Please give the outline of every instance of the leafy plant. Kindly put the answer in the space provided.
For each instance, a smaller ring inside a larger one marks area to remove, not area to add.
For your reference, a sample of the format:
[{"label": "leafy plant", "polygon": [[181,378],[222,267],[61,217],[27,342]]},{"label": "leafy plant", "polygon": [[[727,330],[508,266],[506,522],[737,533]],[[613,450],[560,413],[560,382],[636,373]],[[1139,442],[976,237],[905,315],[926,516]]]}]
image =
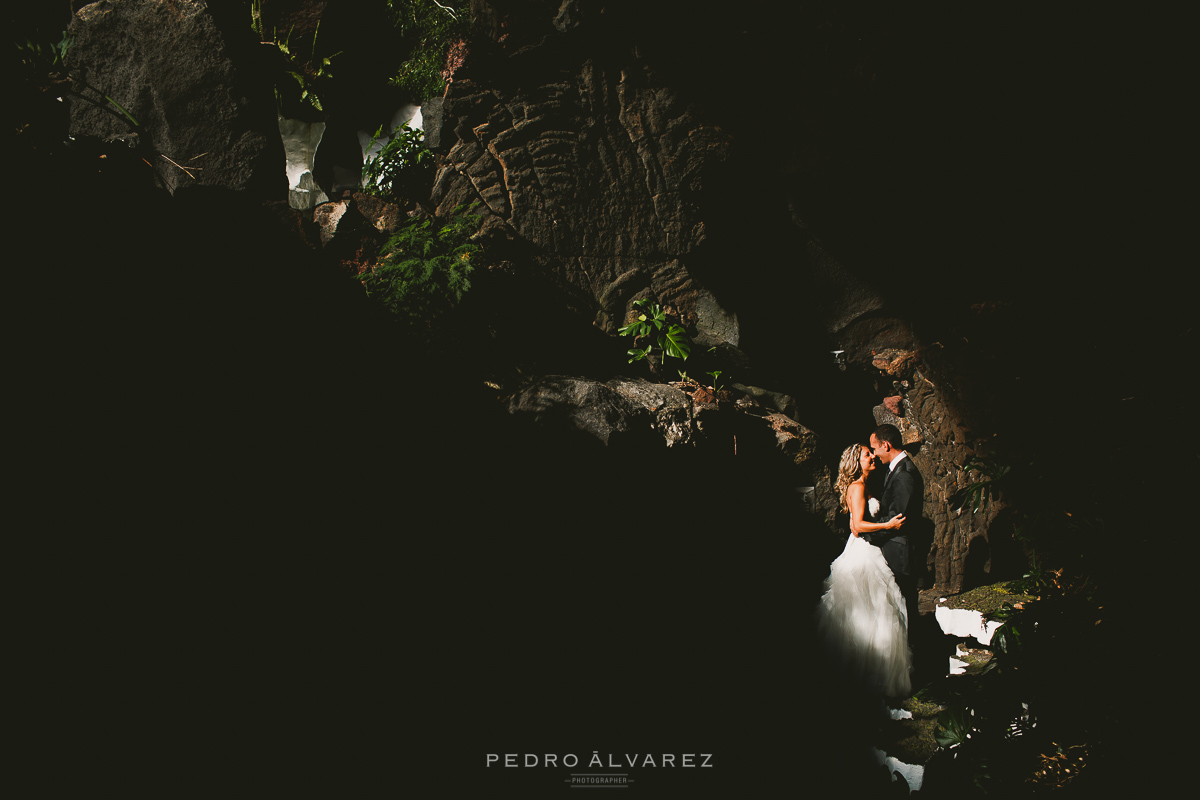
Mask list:
[{"label": "leafy plant", "polygon": [[[381,151],[366,161],[363,171],[363,188],[366,193],[399,199],[409,194],[414,190],[425,185],[435,166],[435,155],[424,145],[423,132],[404,124],[393,131]],[[383,134],[382,125],[376,132],[371,142],[372,147]]]},{"label": "leafy plant", "polygon": [[[686,361],[691,351],[691,343],[685,329],[676,322],[669,320],[665,312],[660,305],[644,299],[635,301],[632,305],[642,310],[636,320],[618,331],[621,336],[633,336],[635,347],[626,352],[630,357],[628,364],[644,359],[654,354],[656,345],[664,357],[675,357]],[[645,340],[650,340],[642,348],[636,346]]]},{"label": "leafy plant", "polygon": [[480,224],[480,217],[465,213],[465,207],[459,207],[453,216],[437,225],[430,219],[412,219],[387,241],[381,250],[382,260],[372,271],[361,276],[368,295],[379,300],[402,323],[425,333],[432,331],[435,322],[458,304],[471,285],[470,276],[474,268],[472,260],[482,249],[470,239]]},{"label": "leafy plant", "polygon": [[448,48],[467,35],[469,28],[469,2],[465,0],[448,0],[444,3],[433,0],[387,0],[387,6],[392,11],[395,27],[408,54],[390,81],[418,101],[441,94],[445,84],[444,70]]},{"label": "leafy plant", "polygon": [[292,51],[290,41],[294,27],[283,41],[276,40],[275,45],[288,59],[289,66],[284,72],[296,82],[300,91],[299,99],[303,103],[307,103],[318,111],[324,111],[320,98],[315,90],[317,86],[332,79],[330,68],[332,58],[336,57],[339,53],[317,59],[316,54],[316,46],[320,23],[318,22],[314,31],[311,50],[308,60],[302,63]]},{"label": "leafy plant", "polygon": [[719,382],[719,378],[722,373],[722,370],[714,370],[705,373],[713,377],[713,383],[712,387],[715,392],[720,392],[723,387]]},{"label": "leafy plant", "polygon": [[[273,32],[271,39],[266,39],[262,19],[262,0],[254,0],[251,4],[251,26],[261,43],[274,45],[282,57],[281,76],[293,80],[299,89],[298,101],[322,113],[324,109],[317,89],[330,81],[333,77],[330,69],[332,61],[341,52],[317,58],[317,45],[320,27],[319,21],[314,31],[308,56],[306,61],[291,43],[294,25],[283,40],[279,39],[277,30]],[[284,111],[286,99],[280,87],[282,81],[277,78],[275,89],[276,98],[280,113]]]},{"label": "leafy plant", "polygon": [[1005,623],[994,631],[991,641],[993,656],[980,673],[984,674],[1003,667],[1010,667],[1020,663],[1023,654],[1025,627],[1019,620],[1019,615],[1012,613],[1012,606],[1006,604],[1008,611],[1002,612],[993,612],[988,618],[993,619],[1003,619]]},{"label": "leafy plant", "polygon": [[140,124],[137,119],[133,117],[131,113],[121,105],[110,97],[101,93],[105,100],[109,102],[113,106],[135,127],[140,127]]},{"label": "leafy plant", "polygon": [[[1037,596],[1055,585],[1057,578],[1061,576],[1062,570],[1051,570],[1045,567],[1041,552],[1029,542],[1029,569],[1019,578],[1009,583],[1013,590]],[[1019,532],[1016,536],[1019,540],[1026,541]]]},{"label": "leafy plant", "polygon": [[[935,738],[942,749],[928,767],[931,774],[939,774],[947,786],[972,783],[984,794],[1003,798],[1023,793],[1044,769],[1048,753],[1063,753],[1061,742],[1103,744],[1104,731],[1113,723],[1105,704],[1097,702],[1092,684],[1083,678],[1080,669],[1112,657],[1112,647],[1119,642],[1106,633],[1104,607],[1089,598],[1087,583],[1074,583],[1059,576],[1040,599],[1017,605],[1007,604],[989,613],[986,618],[1004,623],[993,632],[989,646],[993,654],[982,671],[954,678],[953,698],[941,698],[948,707],[940,716]],[[1085,765],[1087,748],[1076,746],[1069,767],[1076,775]]]},{"label": "leafy plant", "polygon": [[28,39],[24,45],[18,44],[17,48],[21,53],[22,67],[38,75],[39,80],[49,80],[54,83],[70,82],[72,86],[70,93],[88,102],[101,105],[98,100],[83,94],[82,90],[90,90],[101,97],[129,121],[135,128],[140,126],[138,120],[123,106],[111,97],[77,76],[66,76],[63,72],[66,66],[66,56],[74,41],[73,37],[64,29],[60,41],[43,46]]},{"label": "leafy plant", "polygon": [[73,42],[73,38],[67,32],[63,31],[61,41],[44,46],[27,39],[25,44],[17,44],[17,49],[22,52],[22,62],[27,65],[35,65],[47,71],[65,65],[66,54]]},{"label": "leafy plant", "polygon": [[262,20],[262,0],[252,0],[250,9],[251,17],[251,28],[258,36],[260,42],[266,43],[264,39],[264,30]]},{"label": "leafy plant", "polygon": [[952,748],[964,744],[970,737],[971,729],[966,720],[967,711],[962,708],[953,708],[942,711],[937,718],[938,727],[935,733],[935,740],[940,747]]}]

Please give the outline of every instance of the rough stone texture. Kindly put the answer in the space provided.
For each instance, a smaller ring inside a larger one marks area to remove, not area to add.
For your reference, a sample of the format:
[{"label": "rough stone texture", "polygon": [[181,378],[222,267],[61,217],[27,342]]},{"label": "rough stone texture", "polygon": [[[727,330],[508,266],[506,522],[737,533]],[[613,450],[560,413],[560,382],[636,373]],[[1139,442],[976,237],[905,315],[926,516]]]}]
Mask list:
[{"label": "rough stone texture", "polygon": [[441,97],[436,97],[426,100],[422,105],[422,111],[424,142],[433,152],[445,152],[441,139],[444,134],[443,125],[444,118],[441,111],[443,101]]},{"label": "rough stone texture", "polygon": [[649,412],[652,418],[651,425],[662,433],[668,447],[690,443],[696,431],[692,424],[693,403],[688,394],[670,385],[649,383],[643,380],[632,380],[617,378],[606,384],[621,395]]},{"label": "rough stone texture", "polygon": [[313,211],[314,220],[318,226],[322,245],[327,245],[337,236],[339,224],[346,213],[350,204],[348,200],[325,203],[316,207]]},{"label": "rough stone texture", "polygon": [[687,261],[706,236],[696,204],[708,168],[725,157],[730,138],[718,128],[705,124],[666,87],[655,86],[648,71],[632,66],[622,69],[587,61],[574,67],[549,70],[543,80],[514,89],[458,79],[448,87],[440,107],[425,118],[431,141],[443,148],[445,163],[436,180],[432,198],[440,216],[463,204],[479,203],[488,214],[502,221],[510,235],[532,246],[534,267],[552,282],[587,300],[600,327],[613,332],[621,324],[635,295],[646,290],[696,323],[698,340],[737,343],[737,321],[695,277]]},{"label": "rough stone texture", "polygon": [[793,221],[808,239],[805,245],[812,292],[821,299],[811,307],[819,314],[835,348],[844,350],[846,362],[853,364],[871,364],[881,352],[897,353],[911,351],[914,345],[913,335],[908,322],[890,310],[877,289],[842,264],[816,240],[803,222],[793,214]]},{"label": "rough stone texture", "polygon": [[765,421],[774,433],[778,447],[791,461],[813,490],[807,493],[805,501],[807,509],[832,529],[836,529],[837,500],[832,491],[833,476],[830,470],[821,460],[819,437],[812,431],[782,413],[772,412],[766,415]]},{"label": "rough stone texture", "polygon": [[74,84],[84,97],[70,97],[70,133],[76,137],[112,138],[128,134],[134,126],[103,97],[116,101],[138,121],[139,138],[162,184],[173,193],[180,187],[206,186],[256,192],[265,199],[280,198],[285,190],[284,159],[269,85],[234,67],[223,38],[203,1],[102,0],[79,9],[68,29],[74,40],[68,56],[68,65]]},{"label": "rough stone texture", "polygon": [[759,387],[733,383],[730,388],[751,398],[759,405],[765,408],[773,409],[794,420],[798,420],[796,400],[789,395],[772,391]]},{"label": "rough stone texture", "polygon": [[[423,108],[427,144],[442,157],[431,200],[440,217],[466,204],[484,212],[484,243],[527,282],[557,288],[575,313],[611,335],[628,320],[632,301],[650,297],[691,325],[697,352],[716,345],[720,358],[742,345],[742,323],[735,312],[752,306],[759,319],[759,342],[769,339],[778,359],[828,349],[844,349],[847,364],[868,369],[878,352],[912,352],[916,347],[910,325],[884,300],[877,274],[855,271],[825,249],[799,211],[767,176],[788,160],[793,142],[775,139],[767,149],[748,127],[740,140],[705,107],[635,47],[623,52],[611,36],[585,38],[580,33],[599,23],[600,4],[581,2],[539,4],[529,9],[479,0],[472,5],[477,19],[492,32],[498,46],[486,68],[468,62],[438,101]],[[769,433],[770,449],[815,488],[813,508],[834,524],[828,465],[819,467],[816,436],[799,421],[819,428],[822,420],[780,392],[742,390],[743,414]],[[689,394],[690,414],[661,397],[651,410],[634,397],[646,414],[666,415],[655,427],[668,443],[700,447],[736,436],[739,456],[751,451],[752,434],[731,424],[722,403],[698,391]],[[792,230],[755,249],[762,220],[786,230],[790,214]],[[746,380],[746,370],[721,361],[727,378]],[[825,396],[827,387],[798,381],[793,386]],[[762,174],[741,184],[745,169]],[[781,268],[771,271],[755,266],[778,261]],[[820,404],[797,394],[804,406],[822,408]]]},{"label": "rough stone texture", "polygon": [[634,428],[637,418],[644,415],[644,408],[612,388],[600,382],[563,376],[547,376],[532,383],[513,395],[508,402],[508,413],[528,417],[540,425],[557,427],[582,433],[608,445],[621,438]]},{"label": "rough stone texture", "polygon": [[[906,446],[922,441],[922,434],[921,430],[913,419],[906,417],[904,410],[900,409],[898,413],[886,401],[882,404],[874,408],[873,413],[876,425],[890,424],[894,426],[900,431],[903,441]],[[903,399],[894,401],[903,404]],[[894,400],[894,398],[887,398],[887,400]]]},{"label": "rough stone texture", "polygon": [[762,408],[749,395],[718,394],[694,384],[658,384],[639,379],[616,378],[606,382],[567,376],[546,376],[530,383],[507,398],[507,411],[555,430],[580,433],[609,446],[631,444],[636,447],[690,448],[773,465],[789,473],[793,483],[813,488],[811,510],[832,526],[834,519],[834,506],[828,468],[822,463],[817,435],[783,414]]},{"label": "rough stone texture", "polygon": [[314,222],[320,231],[321,244],[326,256],[335,262],[339,270],[348,274],[356,275],[370,269],[378,262],[380,250],[388,237],[409,217],[399,206],[376,197],[355,192],[348,198],[319,205],[313,211]]},{"label": "rough stone texture", "polygon": [[895,376],[906,375],[912,369],[915,352],[908,350],[900,350],[893,348],[888,348],[873,354],[872,366],[885,372],[889,375]]},{"label": "rough stone texture", "polygon": [[[877,424],[891,423],[900,428],[909,454],[921,471],[926,487],[923,515],[925,523],[913,545],[918,548],[918,562],[924,560],[927,572],[924,585],[954,595],[967,587],[968,555],[976,538],[988,546],[988,526],[1004,506],[995,502],[978,514],[972,514],[970,509],[955,512],[949,502],[955,493],[970,482],[969,475],[959,468],[975,453],[963,428],[950,412],[936,386],[917,368],[911,372],[911,379],[897,382],[902,416],[889,411],[887,400],[874,411]],[[990,567],[990,558],[981,567],[986,572]]]},{"label": "rough stone texture", "polygon": [[389,234],[395,232],[407,218],[403,209],[397,205],[381,198],[359,192],[355,192],[352,196],[355,207],[364,218],[378,231]]},{"label": "rough stone texture", "polygon": [[[717,346],[713,358],[728,380],[775,381],[800,398],[800,384],[827,396],[833,393],[806,376],[822,351],[842,349],[847,365],[868,369],[878,352],[912,352],[916,346],[909,321],[885,297],[904,274],[887,265],[852,263],[834,246],[826,248],[806,218],[798,156],[815,146],[802,129],[784,132],[768,124],[775,109],[794,105],[772,94],[752,109],[711,100],[707,85],[698,87],[691,72],[671,68],[669,47],[640,46],[639,32],[653,29],[654,12],[593,2],[514,4],[476,0],[472,14],[495,39],[493,50],[477,49],[438,101],[423,108],[427,144],[442,157],[431,200],[439,217],[471,204],[485,214],[481,237],[485,249],[528,284],[554,290],[576,316],[610,334],[627,322],[633,300],[647,298],[673,310],[688,328],[698,351]],[[750,370],[727,362],[729,348],[756,347]],[[754,374],[772,363],[796,374]],[[697,42],[684,50],[703,51]]]},{"label": "rough stone texture", "polygon": [[818,442],[816,434],[783,414],[771,413],[766,416],[766,420],[776,435],[776,439],[780,447],[792,460],[796,465],[803,465],[816,459],[818,451]]}]

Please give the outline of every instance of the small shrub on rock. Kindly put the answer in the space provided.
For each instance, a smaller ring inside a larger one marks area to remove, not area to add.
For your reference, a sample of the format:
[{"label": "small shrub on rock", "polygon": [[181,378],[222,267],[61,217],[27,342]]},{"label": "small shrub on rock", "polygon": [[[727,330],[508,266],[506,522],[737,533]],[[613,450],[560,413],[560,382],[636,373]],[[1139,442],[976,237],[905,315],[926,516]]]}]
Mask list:
[{"label": "small shrub on rock", "polygon": [[381,248],[381,260],[373,270],[361,276],[368,295],[378,300],[403,324],[425,338],[432,337],[438,322],[456,306],[471,286],[470,277],[474,267],[472,260],[482,249],[470,239],[480,224],[480,217],[465,212],[465,207],[460,207],[452,217],[439,223],[432,219],[412,219],[401,227]]}]

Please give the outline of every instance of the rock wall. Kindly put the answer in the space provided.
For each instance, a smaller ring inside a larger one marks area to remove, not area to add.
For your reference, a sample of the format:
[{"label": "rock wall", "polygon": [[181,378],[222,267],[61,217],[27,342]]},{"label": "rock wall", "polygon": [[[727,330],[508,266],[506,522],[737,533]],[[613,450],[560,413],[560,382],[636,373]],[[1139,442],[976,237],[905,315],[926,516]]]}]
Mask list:
[{"label": "rock wall", "polygon": [[[664,458],[677,465],[689,464],[693,495],[730,492],[731,487],[709,482],[703,464],[740,464],[739,471],[760,487],[771,486],[793,498],[797,514],[808,514],[830,526],[834,523],[837,501],[832,492],[832,478],[815,433],[779,411],[754,399],[750,391],[718,391],[693,383],[653,383],[640,379],[616,378],[605,382],[569,376],[541,376],[504,398],[508,413],[516,419],[555,431],[557,436],[579,438],[598,443],[634,468],[642,461],[656,462]],[[756,510],[746,507],[746,519],[752,519]]]},{"label": "rock wall", "polygon": [[[812,465],[836,458],[841,438],[866,437],[872,424],[869,398],[845,387],[855,376],[877,372],[879,354],[911,354],[920,347],[909,317],[887,298],[893,264],[845,256],[806,216],[806,167],[823,134],[796,137],[773,119],[795,119],[803,98],[786,93],[803,85],[792,75],[779,75],[779,86],[750,93],[771,105],[730,111],[631,39],[621,37],[612,18],[618,13],[630,29],[652,24],[638,12],[615,5],[606,21],[599,4],[583,2],[531,6],[518,13],[507,4],[480,1],[475,10],[492,28],[496,48],[466,61],[441,99],[425,107],[426,135],[443,160],[432,195],[439,216],[469,204],[486,214],[492,253],[504,254],[513,270],[555,287],[576,312],[610,335],[627,320],[632,300],[650,296],[694,325],[694,337],[703,345],[741,346],[746,324],[761,330],[755,356],[782,365],[779,389],[796,393],[799,402],[787,422],[806,431],[811,445],[796,483],[818,483],[813,507],[829,525],[835,525],[828,467],[819,480]],[[894,412],[875,416],[895,420],[912,433],[914,458],[927,476],[926,527],[920,554],[929,564],[924,584],[957,592],[966,581],[968,554],[979,554],[991,516],[952,512],[948,501],[966,477],[958,468],[973,452],[939,391],[910,360],[902,369],[906,382]],[[829,350],[838,350],[849,371],[844,378],[828,373]],[[696,48],[720,44],[699,27]],[[806,119],[801,130],[818,131],[822,123]],[[809,428],[832,431],[824,443]],[[734,72],[746,66],[731,60],[723,66]]]},{"label": "rock wall", "polygon": [[491,226],[523,244],[529,260],[524,268],[536,270],[592,312],[596,325],[612,333],[623,324],[631,301],[646,290],[696,324],[700,342],[737,344],[737,322],[689,269],[689,258],[704,239],[704,221],[695,206],[708,166],[724,157],[730,138],[718,128],[705,124],[666,87],[653,85],[646,66],[603,64],[589,60],[571,67],[546,64],[544,69],[528,66],[536,82],[509,87],[456,79],[425,124],[446,156],[432,194],[439,214],[449,214],[458,206],[476,203],[491,216]]},{"label": "rock wall", "polygon": [[901,430],[907,452],[921,471],[926,487],[923,520],[910,539],[924,568],[921,586],[956,595],[967,587],[969,575],[989,572],[992,566],[989,537],[990,525],[1003,510],[1002,502],[991,502],[977,513],[970,507],[960,508],[952,501],[955,493],[980,477],[961,468],[976,452],[967,430],[949,407],[943,392],[919,365],[917,352],[892,350],[879,355],[875,363],[892,380],[889,387],[896,392],[873,409],[876,424],[893,424]]},{"label": "rock wall", "polygon": [[[865,438],[872,425],[871,405],[882,397],[900,398],[876,410],[875,421],[893,419],[912,435],[913,455],[927,479],[927,583],[954,592],[966,583],[992,517],[951,512],[947,501],[965,478],[958,468],[973,452],[954,410],[912,354],[921,348],[906,307],[896,303],[892,260],[906,257],[901,247],[886,260],[869,248],[857,253],[814,211],[822,150],[836,131],[812,105],[812,89],[794,74],[771,75],[739,106],[737,97],[708,91],[701,79],[718,79],[726,92],[755,69],[748,35],[693,22],[677,44],[661,46],[675,22],[630,4],[585,2],[515,4],[477,0],[472,10],[491,35],[490,43],[475,43],[441,96],[424,106],[426,139],[441,160],[428,207],[443,217],[466,204],[485,216],[482,238],[497,280],[480,276],[476,296],[509,282],[516,289],[484,300],[516,317],[542,315],[553,302],[615,353],[608,375],[580,379],[592,388],[578,397],[559,396],[545,408],[592,409],[597,397],[620,396],[609,377],[625,366],[615,331],[628,320],[633,300],[651,297],[685,321],[699,352],[715,347],[728,379],[754,382],[797,399],[762,415],[740,452],[781,464],[794,488],[814,486],[807,506],[835,530],[829,466],[847,442]],[[205,4],[102,0],[76,14],[71,66],[78,79],[102,90],[139,120],[136,128],[106,101],[73,101],[72,130],[79,136],[126,137],[145,152],[166,189],[203,185],[255,193],[278,204],[287,190],[273,108],[245,19],[231,17],[220,29]],[[357,194],[321,205],[305,220],[286,219],[341,272],[369,269],[380,242],[406,212]],[[678,406],[663,399],[659,406],[597,417],[620,428],[678,412],[652,446],[712,447],[713,435],[701,433],[706,415],[719,430],[727,417],[691,400]],[[527,416],[533,383],[517,389],[510,413]],[[576,425],[575,416],[537,412],[545,424]],[[878,396],[861,389],[872,374],[888,374]],[[303,4],[308,23],[325,13],[325,3]],[[544,348],[540,334],[520,330],[527,347]],[[688,71],[703,62],[710,47],[714,54],[699,80]],[[830,351],[839,351],[844,372],[836,371]],[[755,390],[745,389],[739,396],[752,405]],[[736,38],[733,54],[719,49]],[[671,62],[682,51],[685,67]]]},{"label": "rock wall", "polygon": [[218,187],[251,192],[265,200],[277,197],[286,187],[283,150],[275,122],[275,104],[270,85],[258,65],[248,19],[227,38],[203,1],[153,2],[142,0],[102,0],[79,9],[67,30],[75,38],[66,58],[75,91],[69,95],[71,136],[121,140],[139,151],[162,185],[173,193],[184,186]]}]

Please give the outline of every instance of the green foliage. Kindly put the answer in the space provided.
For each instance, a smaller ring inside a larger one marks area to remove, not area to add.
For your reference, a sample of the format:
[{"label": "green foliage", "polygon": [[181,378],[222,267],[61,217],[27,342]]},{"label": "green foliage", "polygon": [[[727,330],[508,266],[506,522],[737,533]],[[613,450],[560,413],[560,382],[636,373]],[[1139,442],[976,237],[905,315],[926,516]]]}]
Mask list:
[{"label": "green foliage", "polygon": [[954,747],[965,743],[969,737],[970,729],[965,718],[966,711],[961,708],[953,708],[942,711],[938,717],[938,729],[935,733],[935,739],[940,747]]},{"label": "green foliage", "polygon": [[[1048,569],[1045,565],[1043,555],[1033,542],[1027,542],[1029,553],[1029,569],[1020,578],[1010,582],[1011,590],[1033,595],[1040,595],[1052,586],[1057,576],[1061,574],[1061,570],[1056,571]],[[1022,541],[1023,535],[1018,533],[1015,538]]]},{"label": "green foliage", "polygon": [[470,276],[474,267],[472,260],[481,248],[470,240],[480,224],[480,217],[464,213],[466,207],[460,207],[452,217],[437,225],[430,219],[412,219],[387,241],[381,250],[382,260],[371,273],[361,276],[368,295],[380,301],[402,323],[422,334],[432,335],[437,321],[457,305],[470,287]]},{"label": "green foliage", "polygon": [[[723,374],[723,370],[712,370],[706,372],[712,379],[712,384],[709,388],[715,393],[721,392],[725,386],[719,382],[719,378]],[[697,387],[703,387],[700,382],[690,377],[687,372],[682,369],[678,371],[681,383],[690,384]]]},{"label": "green foliage", "polygon": [[1012,538],[1019,542],[1030,567],[1013,585],[1014,590],[1037,595],[1065,571],[1070,574],[1084,574],[1103,565],[1103,560],[1120,551],[1112,546],[1114,534],[1104,523],[1102,498],[1070,499],[1059,490],[1061,484],[1038,468],[1037,463],[1026,462],[1014,467],[998,463],[990,458],[976,456],[969,460],[959,468],[976,476],[967,485],[959,490],[949,499],[950,508],[958,510],[971,509],[972,513],[984,512],[991,502],[1002,499],[1005,504],[1005,521],[1012,525]]},{"label": "green foliage", "polygon": [[[16,45],[21,57],[21,66],[26,73],[26,79],[37,83],[51,82],[58,83],[63,82],[67,54],[73,43],[73,38],[64,30],[59,41],[45,46],[27,39],[25,43]],[[97,88],[87,83],[77,76],[66,76],[72,86],[69,91],[76,96],[100,105],[94,97],[88,97],[79,90],[87,89],[100,96],[127,119],[135,128],[140,126],[138,120],[118,102]]]},{"label": "green foliage", "polygon": [[134,127],[140,127],[138,120],[134,118],[130,112],[110,97],[107,95],[103,95],[105,100],[109,102],[112,105],[126,117]]},{"label": "green foliage", "polygon": [[1062,753],[1062,742],[1098,744],[1111,723],[1105,703],[1097,703],[1092,685],[1085,677],[1090,669],[1112,655],[1112,640],[1105,635],[1105,611],[1090,598],[1085,584],[1073,584],[1056,575],[1040,599],[1017,606],[1007,603],[986,616],[1003,623],[991,636],[992,657],[978,674],[953,677],[954,696],[943,699],[947,708],[940,716],[935,738],[942,749],[928,768],[949,785],[974,785],[982,794],[1006,798],[1023,792],[1049,754]]},{"label": "green foliage", "polygon": [[[418,193],[428,196],[427,184],[435,167],[435,156],[424,144],[422,131],[404,124],[394,130],[381,151],[366,162],[363,171],[363,192],[399,200]],[[370,145],[374,145],[383,133],[382,125],[376,132]]]},{"label": "green foliage", "polygon": [[51,71],[64,66],[67,52],[73,43],[73,38],[64,30],[59,42],[49,44],[45,46],[27,39],[23,45],[18,43],[16,47],[21,54],[22,64],[33,67],[40,71]]},{"label": "green foliage", "polygon": [[[1004,605],[987,616],[1002,623],[991,635],[991,657],[981,671],[951,678],[950,696],[938,700],[950,710],[942,716],[938,742],[943,748],[928,765],[928,774],[948,786],[975,786],[978,794],[1000,797],[1024,795],[1031,787],[1062,786],[1088,767],[1085,759],[1104,749],[1108,732],[1114,729],[1112,705],[1097,701],[1091,677],[1099,666],[1121,655],[1122,642],[1110,619],[1104,592],[1105,575],[1111,581],[1122,550],[1104,521],[1105,497],[1073,497],[1064,490],[1064,482],[1042,472],[1035,461],[1009,467],[985,458],[974,458],[961,467],[972,472],[972,481],[955,495],[951,505],[978,513],[1002,498],[1005,508],[994,517],[992,532],[1002,535],[1006,523],[1030,562],[1022,578],[1006,583],[1005,591],[1036,596],[1036,600]],[[1064,769],[1049,783],[1055,763]]]},{"label": "green foliage", "polygon": [[[401,54],[402,58],[389,82],[418,103],[442,93],[445,83],[443,74],[451,47],[457,42],[465,40],[470,28],[469,0],[382,0],[394,23],[395,43],[388,46],[387,53]],[[332,80],[332,60],[341,53],[322,55],[318,53],[319,22],[310,42],[292,42],[294,28],[281,38],[278,30],[268,33],[264,27],[261,0],[252,0],[250,7],[250,26],[261,43],[275,46],[279,55],[275,80],[275,91],[281,113],[297,102],[324,114],[325,109],[321,96]]]},{"label": "green foliage", "polygon": [[391,82],[419,101],[442,94],[445,82],[443,74],[448,48],[456,41],[465,37],[469,29],[469,0],[448,0],[443,3],[436,0],[387,0],[387,6],[392,12],[396,30],[409,55],[400,65]]},{"label": "green foliage", "polygon": [[297,84],[300,93],[299,97],[300,103],[306,103],[318,111],[324,111],[321,101],[316,89],[333,78],[330,69],[332,59],[341,52],[317,59],[316,48],[320,25],[319,21],[314,32],[309,56],[306,61],[301,61],[297,54],[293,53],[291,47],[291,29],[283,42],[276,39],[275,44],[288,61],[288,66],[283,72]]},{"label": "green foliage", "polygon": [[670,320],[661,306],[643,299],[632,304],[643,311],[636,320],[618,331],[621,336],[633,336],[635,347],[627,351],[630,363],[644,359],[655,354],[655,344],[662,356],[679,358],[686,361],[691,351],[691,343],[685,329],[675,321]]},{"label": "green foliage", "polygon": [[265,37],[261,14],[262,12],[262,0],[252,0],[250,9],[251,17],[251,27],[261,42],[265,41]]},{"label": "green foliage", "polygon": [[283,40],[279,39],[277,30],[273,32],[271,39],[266,39],[261,16],[261,0],[255,0],[251,4],[251,26],[262,44],[274,44],[281,58],[279,72],[275,79],[275,94],[280,113],[284,113],[286,106],[295,100],[320,112],[325,112],[317,89],[328,85],[333,77],[330,69],[332,61],[340,52],[318,58],[317,48],[320,26],[319,21],[314,31],[307,58],[303,56],[301,47],[291,42],[294,26]]}]

